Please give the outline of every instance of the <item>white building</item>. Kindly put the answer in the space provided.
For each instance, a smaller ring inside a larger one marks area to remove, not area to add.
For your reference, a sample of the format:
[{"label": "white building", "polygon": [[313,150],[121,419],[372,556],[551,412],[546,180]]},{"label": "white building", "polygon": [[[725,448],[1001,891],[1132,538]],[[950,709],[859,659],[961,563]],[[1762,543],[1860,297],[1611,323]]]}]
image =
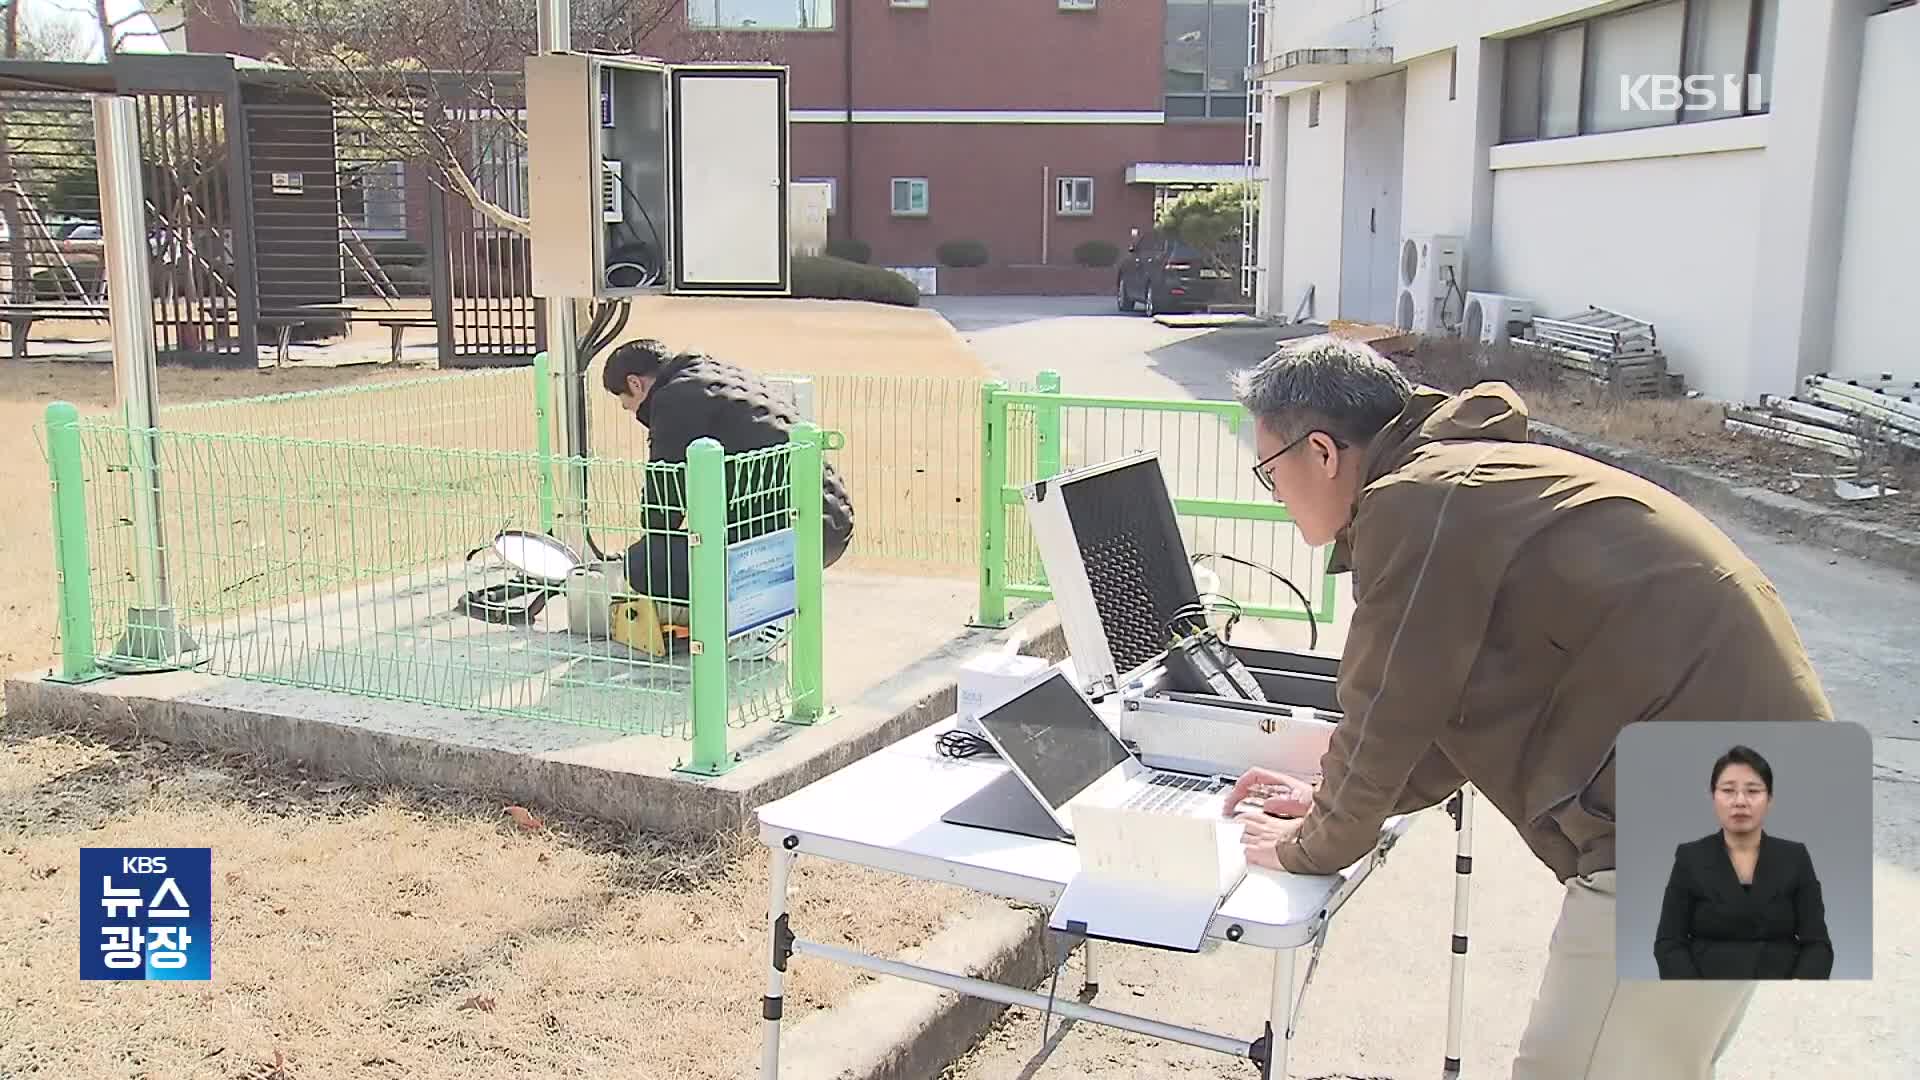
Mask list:
[{"label": "white building", "polygon": [[1671,366],[1711,398],[1752,400],[1762,393],[1791,393],[1804,373],[1894,370],[1920,375],[1920,196],[1920,8],[1911,0],[1646,0],[1594,4],[1568,0],[1268,0],[1258,77],[1267,95],[1253,134],[1261,186],[1255,301],[1263,314],[1395,322],[1401,239],[1412,234],[1451,234],[1465,241],[1465,289],[1519,295],[1548,317],[1603,306],[1653,321]]}]

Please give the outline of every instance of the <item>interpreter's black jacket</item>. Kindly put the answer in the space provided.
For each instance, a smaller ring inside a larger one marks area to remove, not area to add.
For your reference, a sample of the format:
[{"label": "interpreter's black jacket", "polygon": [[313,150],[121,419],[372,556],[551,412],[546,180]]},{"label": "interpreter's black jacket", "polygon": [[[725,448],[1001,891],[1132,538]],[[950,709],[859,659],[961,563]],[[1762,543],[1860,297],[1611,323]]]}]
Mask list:
[{"label": "interpreter's black jacket", "polygon": [[1764,833],[1751,887],[1740,884],[1722,833],[1717,831],[1702,838],[1677,845],[1653,947],[1662,979],[1829,979],[1835,958],[1825,918],[1821,885],[1806,845]]}]

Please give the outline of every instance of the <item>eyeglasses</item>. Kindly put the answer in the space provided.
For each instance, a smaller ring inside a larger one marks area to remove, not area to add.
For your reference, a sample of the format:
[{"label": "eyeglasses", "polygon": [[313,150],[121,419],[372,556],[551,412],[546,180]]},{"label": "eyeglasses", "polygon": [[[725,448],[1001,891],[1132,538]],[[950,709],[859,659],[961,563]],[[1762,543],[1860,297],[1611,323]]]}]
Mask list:
[{"label": "eyeglasses", "polygon": [[1329,433],[1315,429],[1307,431],[1285,446],[1253,466],[1252,471],[1261,486],[1270,493],[1275,490],[1268,466],[1272,463],[1306,441],[1308,437],[1316,433],[1321,434],[1330,440],[1336,449],[1347,449],[1347,444]]}]

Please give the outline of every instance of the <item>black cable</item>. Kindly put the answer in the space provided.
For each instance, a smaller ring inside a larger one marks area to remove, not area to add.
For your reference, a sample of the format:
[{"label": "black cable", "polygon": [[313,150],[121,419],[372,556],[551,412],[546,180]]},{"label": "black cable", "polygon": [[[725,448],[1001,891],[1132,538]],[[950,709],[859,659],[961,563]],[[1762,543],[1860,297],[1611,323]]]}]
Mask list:
[{"label": "black cable", "polygon": [[[1212,609],[1202,602],[1194,602],[1183,605],[1170,616],[1163,628],[1164,632],[1173,637],[1181,636],[1174,627],[1184,617],[1193,616],[1198,624],[1191,626],[1190,632],[1197,632],[1205,627],[1205,622]],[[1233,628],[1244,615],[1244,608],[1230,596],[1213,592],[1200,593],[1201,601],[1211,598],[1222,602],[1231,612],[1222,636],[1229,639]]]},{"label": "black cable", "polygon": [[939,736],[936,741],[936,753],[944,757],[962,759],[977,756],[998,756],[992,744],[983,737],[958,729],[950,729]]},{"label": "black cable", "polygon": [[1301,589],[1285,576],[1265,565],[1225,553],[1213,552],[1194,555],[1190,559],[1190,565],[1197,565],[1203,559],[1218,559],[1264,572],[1286,586],[1301,602],[1305,611],[1310,632],[1309,650],[1318,648],[1318,624],[1313,612],[1312,603]]}]

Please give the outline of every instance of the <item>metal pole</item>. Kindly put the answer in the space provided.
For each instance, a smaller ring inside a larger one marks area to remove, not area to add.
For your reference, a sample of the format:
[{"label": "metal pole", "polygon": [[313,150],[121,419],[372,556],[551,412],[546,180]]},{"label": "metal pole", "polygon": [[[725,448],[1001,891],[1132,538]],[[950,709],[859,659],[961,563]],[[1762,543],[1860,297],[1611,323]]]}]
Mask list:
[{"label": "metal pole", "polygon": [[93,98],[97,165],[102,221],[103,259],[108,291],[117,401],[129,438],[135,601],[129,612],[126,634],[118,648],[118,655],[157,661],[196,647],[176,626],[170,600],[161,514],[159,452],[157,441],[157,377],[148,260],[149,254],[135,101],[130,96],[104,95]]},{"label": "metal pole", "polygon": [[[587,455],[585,386],[578,348],[577,297],[541,297],[547,326],[547,349],[550,361],[550,400],[557,406],[553,411],[555,443],[569,460],[562,471],[560,508],[555,527],[555,536],[586,557],[586,474],[583,460]],[[540,0],[537,17],[537,51],[542,53],[571,52],[571,0]]]},{"label": "metal pole", "polygon": [[783,1013],[784,981],[789,957],[787,901],[789,873],[796,857],[792,850],[775,850],[770,854],[769,881],[769,928],[770,962],[766,994],[763,1000],[763,1045],[759,1080],[777,1080],[779,1071],[780,1025]]},{"label": "metal pole", "polygon": [[1453,797],[1447,808],[1453,817],[1456,831],[1455,893],[1448,1014],[1443,1076],[1458,1076],[1462,1066],[1462,1037],[1466,965],[1468,946],[1468,898],[1472,865],[1472,827],[1473,789],[1464,785]]},{"label": "metal pole", "polygon": [[97,676],[92,608],[91,567],[88,540],[83,454],[77,408],[68,402],[55,402],[46,407],[45,424],[53,499],[53,527],[58,585],[58,620],[61,663],[57,682],[83,682]]},{"label": "metal pole", "polygon": [[[1163,1041],[1174,1042],[1236,1057],[1252,1057],[1255,1047],[1247,1041],[1083,1004],[1075,1000],[1051,1000],[1048,995],[899,961],[875,957],[846,948],[794,938],[791,944],[793,954],[815,957],[878,974],[889,975],[948,990],[961,995],[1039,1011],[1049,1011],[1064,1018],[1124,1030]],[[1291,950],[1280,950],[1288,971],[1291,972]]]}]

